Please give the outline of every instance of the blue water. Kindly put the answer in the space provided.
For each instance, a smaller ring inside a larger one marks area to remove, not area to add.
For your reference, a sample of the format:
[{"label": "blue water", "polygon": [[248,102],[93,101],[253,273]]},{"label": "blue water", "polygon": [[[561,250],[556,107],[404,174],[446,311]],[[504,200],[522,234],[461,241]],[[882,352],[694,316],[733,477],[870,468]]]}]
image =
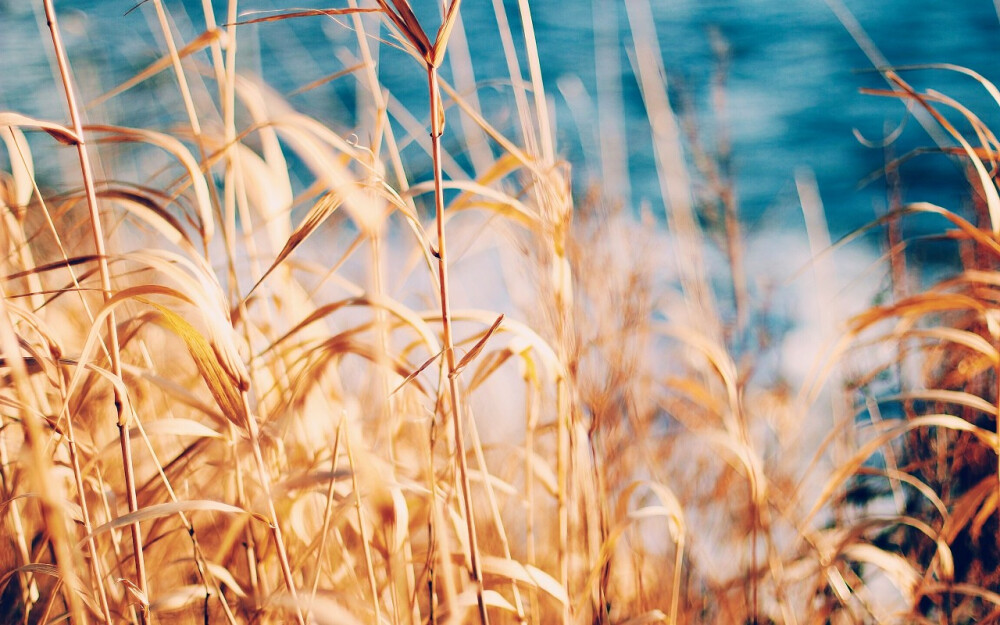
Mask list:
[{"label": "blue water", "polygon": [[[861,145],[853,131],[875,140],[907,117],[899,101],[859,94],[860,87],[885,87],[864,54],[824,0],[653,0],[653,11],[673,102],[685,102],[698,120],[699,135],[711,152],[718,136],[732,139],[732,169],[741,215],[750,230],[796,226],[798,201],[793,183],[797,168],[814,170],[833,233],[839,235],[870,221],[886,208],[886,189],[881,179],[859,190],[858,183],[885,164],[886,152]],[[631,39],[624,4],[610,0],[566,2],[535,0],[531,3],[546,86],[555,99],[560,152],[574,164],[576,189],[600,182],[594,118],[578,126],[558,87],[575,75],[592,101],[596,96],[594,21],[613,17],[621,44],[617,66],[624,109],[631,203],[662,210],[643,102],[628,60]],[[944,62],[967,66],[992,79],[999,79],[993,61],[1000,29],[993,0],[844,0],[888,61],[899,65]],[[151,5],[123,16],[133,3],[114,0],[56,1],[70,54],[86,100],[96,96],[160,55],[163,48],[149,27]],[[353,42],[353,34],[324,18],[246,27],[240,31],[243,69],[260,73],[279,91],[285,93],[344,66],[334,55],[335,44]],[[46,55],[48,44],[29,2],[0,0],[0,108],[56,119],[65,118]],[[908,161],[902,168],[905,201],[929,200],[968,214],[969,195],[960,164],[941,156],[925,156]],[[120,123],[165,125],[183,119],[170,76],[166,73],[102,112]],[[478,80],[487,81],[507,75],[490,1],[465,0],[462,10]],[[354,85],[344,79],[290,99],[295,105],[347,134],[357,122]],[[992,126],[998,121],[997,106],[973,80],[950,73],[922,71],[904,74],[917,88],[933,88],[961,100]],[[385,85],[419,116],[423,116],[423,82],[413,61],[387,50],[379,66]],[[713,111],[710,83],[720,64],[710,42],[715,31],[729,46],[724,110]],[[187,39],[204,30],[199,1],[166,2]],[[483,101],[503,128],[510,91],[492,82],[482,88]],[[891,150],[897,155],[932,142],[912,118]],[[241,13],[287,4],[265,0],[244,0]],[[911,226],[911,234],[933,231],[942,224],[928,220]],[[515,3],[507,1],[511,25],[519,26]],[[420,2],[421,16],[433,4]],[[576,102],[576,111],[587,110],[587,103]],[[300,1],[296,6],[321,6]]]}]

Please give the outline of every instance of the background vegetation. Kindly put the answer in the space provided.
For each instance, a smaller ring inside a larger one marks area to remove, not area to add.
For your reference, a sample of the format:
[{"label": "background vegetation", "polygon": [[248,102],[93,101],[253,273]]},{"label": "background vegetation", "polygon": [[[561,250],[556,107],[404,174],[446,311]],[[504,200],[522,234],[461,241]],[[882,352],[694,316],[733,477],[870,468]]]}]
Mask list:
[{"label": "background vegetation", "polygon": [[[971,216],[926,203],[896,205],[872,228],[886,239],[878,259],[829,241],[816,185],[806,171],[797,180],[807,234],[805,241],[748,241],[741,230],[723,142],[705,146],[697,123],[675,115],[647,5],[629,2],[636,71],[648,116],[666,212],[622,207],[615,187],[574,197],[570,168],[560,160],[527,1],[494,6],[510,74],[501,78],[509,117],[494,119],[478,104],[456,0],[436,11],[399,1],[244,16],[232,0],[222,24],[206,0],[202,32],[179,32],[162,0],[141,7],[167,45],[162,57],[110,92],[76,81],[62,45],[57,14],[45,0],[55,72],[66,96],[65,117],[55,122],[2,111],[0,129],[7,155],[2,181],[0,457],[0,613],[7,622],[228,622],[963,623],[1000,621],[998,435],[1000,197],[994,182],[998,141],[975,114],[938,92],[916,92],[898,73],[883,68],[888,87],[874,94],[899,98],[943,137],[938,146],[968,169]],[[239,73],[238,28],[307,19],[329,20],[356,37],[305,90],[330,81],[357,82],[357,123],[306,115],[252,76]],[[900,223],[918,214],[938,215],[959,252],[949,277],[928,286],[909,267]],[[125,128],[101,120],[132,88],[156,82],[179,102],[182,122]],[[386,48],[404,50],[425,101],[410,111],[379,83],[378,59]],[[986,79],[958,68],[971,75],[1000,106],[1000,94]]]}]

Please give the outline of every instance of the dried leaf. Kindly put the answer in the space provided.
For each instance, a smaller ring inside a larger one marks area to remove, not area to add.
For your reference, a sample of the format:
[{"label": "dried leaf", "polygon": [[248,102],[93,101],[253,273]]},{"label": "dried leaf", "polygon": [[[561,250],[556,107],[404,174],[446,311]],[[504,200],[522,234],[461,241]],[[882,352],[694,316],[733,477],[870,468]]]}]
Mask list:
[{"label": "dried leaf", "polygon": [[915,418],[891,428],[864,444],[850,459],[836,467],[818,496],[811,510],[803,523],[808,522],[827,503],[834,492],[842,486],[844,482],[857,472],[867,459],[887,442],[911,430],[926,427],[937,427],[972,433],[988,447],[996,449],[998,438],[997,434],[976,426],[960,418],[950,415],[929,415]]},{"label": "dried leaf", "polygon": [[660,610],[656,609],[638,615],[620,623],[620,625],[648,625],[654,623],[668,623],[669,621],[667,615]]},{"label": "dried leaf", "polygon": [[207,244],[214,235],[215,222],[207,183],[198,161],[192,155],[188,149],[178,139],[166,134],[149,130],[105,125],[93,125],[86,128],[102,134],[101,141],[108,142],[134,142],[147,143],[163,149],[174,156],[187,172],[187,179],[194,191],[202,238]]},{"label": "dried leaf", "polygon": [[908,400],[922,400],[961,406],[982,412],[989,416],[997,413],[997,406],[973,394],[961,391],[954,391],[929,389],[927,390],[913,391],[884,397],[879,401]]},{"label": "dried leaf", "polygon": [[211,562],[205,562],[205,566],[216,580],[228,587],[236,596],[242,598],[247,596],[245,592],[228,569],[218,564]]},{"label": "dried leaf", "polygon": [[[927,98],[917,92],[894,72],[890,71],[885,74],[890,81],[899,87],[908,95],[915,100],[934,117],[934,119],[958,141],[969,157],[978,175],[986,201],[991,223],[992,231],[994,235],[1000,234],[1000,195],[997,188],[982,161],[975,153],[972,147],[947,119],[927,102]],[[945,103],[968,116],[959,106],[952,105],[950,100],[946,99]]]},{"label": "dried leaf", "polygon": [[[198,422],[189,419],[177,418],[163,418],[143,425],[143,429],[147,435],[158,435],[189,436],[203,438],[224,438],[221,434]],[[134,428],[134,435],[139,435],[138,428]]]},{"label": "dried leaf", "polygon": [[[493,590],[484,590],[482,594],[484,604],[489,607],[498,608],[511,613],[517,613],[516,608],[499,593]],[[478,599],[475,590],[467,590],[454,597],[453,602],[455,606],[463,608],[469,608],[478,605]],[[447,615],[442,614],[442,619]]]},{"label": "dried leaf", "polygon": [[250,291],[247,296],[251,295],[269,275],[308,237],[331,215],[341,206],[341,199],[338,194],[330,192],[321,196],[309,211],[299,226],[293,232],[270,266]]},{"label": "dried leaf", "polygon": [[889,552],[867,543],[855,543],[845,547],[842,552],[843,556],[857,562],[867,563],[877,567],[882,570],[893,584],[911,604],[914,599],[917,586],[920,582],[921,576],[906,559],[898,554]]},{"label": "dried leaf", "polygon": [[[528,229],[538,226],[539,222],[538,216],[532,209],[516,198],[477,182],[456,180],[443,181],[442,188],[447,189],[455,189],[464,191],[447,208],[447,212],[451,214],[475,208],[485,209],[515,221]],[[434,191],[434,181],[427,181],[411,186],[406,195],[412,197]]]},{"label": "dried leaf", "polygon": [[269,603],[288,610],[301,610],[310,612],[312,621],[319,625],[361,625],[365,622],[357,618],[349,611],[331,599],[319,596],[304,599],[301,595],[297,601],[287,594],[275,594],[268,599]]},{"label": "dried leaf", "polygon": [[56,123],[36,119],[12,112],[0,112],[0,126],[25,127],[40,129],[46,132],[62,143],[68,145],[75,145],[80,143],[80,139],[73,131],[66,127]]},{"label": "dried leaf", "polygon": [[133,600],[131,603],[138,603],[144,606],[149,606],[148,596],[136,584],[130,580],[118,577],[117,582],[123,584],[126,590]]},{"label": "dried leaf", "polygon": [[200,511],[208,511],[235,514],[246,514],[267,523],[264,518],[239,507],[213,500],[183,500],[143,507],[134,512],[123,515],[99,526],[81,540],[77,545],[81,547],[92,537],[113,529],[124,527],[140,522],[173,515],[181,512]]},{"label": "dried leaf", "polygon": [[444,19],[437,33],[433,47],[431,56],[428,60],[432,66],[439,67],[444,59],[448,41],[456,21],[459,15],[459,8],[462,0],[452,0]]},{"label": "dried leaf", "polygon": [[416,377],[443,354],[443,349],[429,358],[415,370],[406,376],[402,382],[389,393],[390,397],[395,394]]},{"label": "dried leaf", "polygon": [[0,133],[7,148],[15,192],[15,201],[19,207],[23,207],[27,205],[34,191],[34,165],[29,144],[21,130],[13,126],[7,126],[4,133],[0,127]]},{"label": "dried leaf", "polygon": [[210,588],[207,588],[203,585],[183,585],[172,589],[159,596],[149,606],[151,611],[156,613],[165,612],[173,612],[181,610],[193,603],[198,602],[204,602],[206,595],[212,596],[216,593]]},{"label": "dried leaf", "polygon": [[311,90],[337,79],[350,74],[365,67],[365,63],[359,63],[310,82],[286,94],[289,96],[297,95]]},{"label": "dried leaf", "polygon": [[222,364],[217,351],[212,344],[185,319],[169,309],[156,303],[147,302],[162,314],[161,323],[184,342],[201,376],[221,411],[233,424],[242,429],[246,427],[246,416],[243,404],[239,394],[239,384]]},{"label": "dried leaf", "polygon": [[170,198],[156,198],[153,193],[137,190],[112,188],[97,191],[98,198],[115,200],[123,204],[130,214],[142,220],[151,226],[173,244],[177,245],[187,252],[197,256],[197,252],[179,220],[178,220],[159,202]]},{"label": "dried leaf", "polygon": [[449,375],[455,377],[459,375],[470,362],[476,358],[483,349],[487,342],[498,329],[504,319],[504,315],[500,314],[484,335],[464,357],[460,361]]},{"label": "dried leaf", "polygon": [[397,11],[389,7],[384,0],[376,0],[384,13],[390,19],[417,50],[424,59],[428,59],[432,48],[430,42],[412,11],[407,0],[390,0]]},{"label": "dried leaf", "polygon": [[533,476],[540,481],[548,493],[553,497],[557,495],[559,489],[555,474],[547,462],[535,452],[531,452],[529,458],[531,465]]},{"label": "dried leaf", "polygon": [[976,514],[970,525],[970,534],[974,541],[978,541],[983,529],[985,525],[997,510],[998,504],[998,494],[996,490],[992,490]]},{"label": "dried leaf", "polygon": [[541,570],[529,564],[524,567],[525,569],[539,589],[543,590],[562,604],[566,604],[569,600],[565,589],[555,578]]},{"label": "dried leaf", "polygon": [[310,9],[270,15],[263,17],[240,21],[229,24],[223,24],[226,26],[235,26],[278,21],[295,18],[321,16],[337,16],[361,13],[367,13],[380,12],[380,9],[368,8],[344,8],[340,9]]},{"label": "dried leaf", "polygon": [[935,313],[953,311],[971,311],[986,312],[986,306],[978,300],[968,296],[956,293],[922,293],[904,299],[889,306],[873,308],[855,317],[851,323],[852,331],[859,333],[864,329],[889,317],[918,317]]},{"label": "dried leaf", "polygon": [[[87,104],[87,108],[93,108],[126,91],[157,74],[171,67],[174,58],[167,54],[151,64],[128,80],[118,86],[96,98]],[[212,29],[202,33],[193,40],[177,51],[178,58],[182,59],[201,50],[219,40],[226,42],[226,32],[220,29]]]}]

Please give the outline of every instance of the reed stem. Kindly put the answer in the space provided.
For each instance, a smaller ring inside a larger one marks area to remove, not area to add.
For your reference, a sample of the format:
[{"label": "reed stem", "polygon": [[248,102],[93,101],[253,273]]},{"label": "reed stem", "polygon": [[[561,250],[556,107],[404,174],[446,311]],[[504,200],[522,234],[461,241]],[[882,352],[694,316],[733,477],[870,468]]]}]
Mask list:
[{"label": "reed stem", "polygon": [[[60,76],[65,93],[72,127],[78,140],[76,144],[87,203],[98,266],[102,296],[105,303],[112,298],[111,282],[104,235],[90,161],[82,123],[77,104],[70,69],[58,26],[56,13],[51,0],[43,0],[46,19],[50,31]],[[130,415],[126,415],[123,399],[115,388],[114,402],[117,418],[128,507],[130,514],[138,510],[129,428]],[[140,524],[136,522],[130,525],[133,550],[133,560],[136,572],[137,586],[148,602],[149,592],[143,556],[143,544]],[[108,343],[112,372],[120,380],[122,373],[116,316],[112,310],[107,319]],[[139,618],[142,623],[150,622],[148,603],[140,601]]]},{"label": "reed stem", "polygon": [[457,380],[448,286],[448,275],[444,217],[444,203],[441,158],[441,137],[443,133],[444,111],[440,98],[437,67],[428,63],[428,84],[430,101],[431,131],[436,226],[438,271],[444,350],[448,374],[449,393],[452,410],[452,420],[464,512],[464,518],[468,534],[470,573],[476,588],[478,609],[481,623],[487,625],[489,621],[484,600],[481,566],[479,561],[478,546],[465,446],[460,393]]}]

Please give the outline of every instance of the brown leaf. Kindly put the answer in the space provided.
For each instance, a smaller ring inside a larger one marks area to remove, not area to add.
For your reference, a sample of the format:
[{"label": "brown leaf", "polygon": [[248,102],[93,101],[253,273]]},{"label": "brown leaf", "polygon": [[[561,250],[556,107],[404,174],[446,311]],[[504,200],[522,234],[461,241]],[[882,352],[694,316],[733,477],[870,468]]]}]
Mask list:
[{"label": "brown leaf", "polygon": [[26,127],[39,129],[46,132],[62,143],[68,145],[76,145],[81,142],[79,138],[71,129],[56,123],[32,118],[13,112],[0,112],[0,126]]},{"label": "brown leaf", "polygon": [[394,11],[384,0],[376,0],[383,12],[396,26],[417,50],[421,57],[428,60],[432,48],[430,42],[408,4],[405,0],[390,0],[399,12]]},{"label": "brown leaf", "polygon": [[456,378],[469,363],[479,355],[492,335],[497,331],[504,318],[504,314],[501,314],[483,336],[465,356],[461,360],[456,366],[454,370],[449,375]]}]

